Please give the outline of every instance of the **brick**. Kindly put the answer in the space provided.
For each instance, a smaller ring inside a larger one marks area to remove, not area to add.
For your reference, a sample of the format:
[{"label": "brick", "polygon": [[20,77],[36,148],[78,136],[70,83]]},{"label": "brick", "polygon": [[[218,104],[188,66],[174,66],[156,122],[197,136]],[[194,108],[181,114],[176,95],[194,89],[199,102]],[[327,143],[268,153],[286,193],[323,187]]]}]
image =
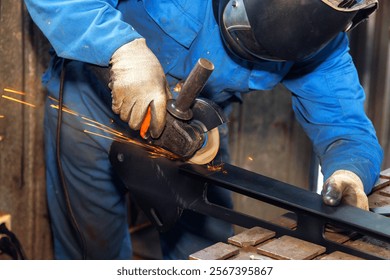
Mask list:
[{"label": "brick", "polygon": [[276,259],[295,260],[306,260],[311,259],[325,252],[325,247],[318,245],[289,236],[283,236],[279,238],[269,242],[263,245],[258,246],[257,249],[259,253]]},{"label": "brick", "polygon": [[192,254],[189,257],[190,260],[222,260],[227,259],[239,253],[239,248],[232,245],[221,242],[219,242],[215,244]]},{"label": "brick", "polygon": [[228,239],[228,243],[239,247],[254,246],[263,242],[275,236],[275,232],[274,232],[270,230],[259,227],[254,227],[252,228],[244,231],[236,235],[231,237]]},{"label": "brick", "polygon": [[338,251],[337,251],[330,253],[330,254],[319,257],[318,260],[363,260],[363,259],[346,253]]}]

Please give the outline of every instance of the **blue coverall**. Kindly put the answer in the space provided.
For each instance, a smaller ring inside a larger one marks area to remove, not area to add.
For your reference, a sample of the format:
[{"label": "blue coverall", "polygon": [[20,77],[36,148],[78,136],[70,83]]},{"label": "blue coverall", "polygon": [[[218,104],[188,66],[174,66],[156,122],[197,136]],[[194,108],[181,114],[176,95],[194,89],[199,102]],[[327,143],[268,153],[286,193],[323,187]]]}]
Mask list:
[{"label": "blue coverall", "polygon": [[[198,59],[202,57],[214,62],[215,68],[205,88],[205,96],[224,107],[231,102],[240,98],[240,94],[254,90],[268,90],[281,83],[292,92],[292,104],[297,119],[311,140],[319,158],[325,180],[336,170],[345,169],[356,173],[364,184],[365,192],[369,193],[378,177],[383,156],[374,128],[364,111],[365,93],[359,82],[357,73],[349,52],[347,34],[341,33],[324,48],[310,58],[300,62],[275,62],[265,61],[255,64],[242,61],[230,55],[223,46],[219,29],[213,14],[211,0],[128,0],[124,1],[96,0],[24,0],[34,21],[48,38],[54,49],[51,62],[42,79],[50,97],[58,98],[62,57],[70,60],[65,70],[64,104],[81,115],[108,125],[114,125],[123,130],[129,129],[111,110],[111,94],[86,67],[88,63],[107,66],[112,55],[120,46],[137,38],[144,37],[149,47],[159,59],[171,88],[187,76]],[[108,152],[111,140],[85,133],[86,125],[76,116],[64,113],[62,132],[62,155],[63,167],[69,190],[70,200],[80,227],[87,241],[88,258],[101,259],[123,259],[131,257],[131,244],[127,225],[125,197],[118,188],[108,158]],[[45,135],[47,174],[47,194],[54,240],[55,257],[59,259],[81,258],[81,252],[67,216],[65,203],[59,181],[55,158],[55,136],[57,111],[49,106],[55,102],[48,98],[45,117]],[[207,218],[184,217],[182,222],[191,221],[188,225],[161,238],[165,258],[187,258],[189,254],[219,240],[225,240],[231,234],[229,225]],[[231,206],[229,194],[220,193],[221,203]],[[200,233],[190,233],[193,228],[201,229]],[[211,240],[200,239],[204,232]],[[223,136],[227,131],[220,131]]]}]

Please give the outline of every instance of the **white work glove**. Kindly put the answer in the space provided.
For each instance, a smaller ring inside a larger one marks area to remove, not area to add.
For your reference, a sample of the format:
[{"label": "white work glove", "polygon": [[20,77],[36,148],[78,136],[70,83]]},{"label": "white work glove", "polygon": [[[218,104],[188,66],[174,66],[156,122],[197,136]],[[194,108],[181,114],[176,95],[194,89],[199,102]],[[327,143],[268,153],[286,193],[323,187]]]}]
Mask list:
[{"label": "white work glove", "polygon": [[354,173],[350,171],[344,170],[338,170],[331,175],[326,181],[323,186],[322,195],[323,201],[326,205],[337,206],[342,201],[347,204],[360,208],[364,210],[369,210],[368,199],[364,191],[363,183],[359,177]]},{"label": "white work glove", "polygon": [[170,94],[166,78],[161,65],[156,57],[146,45],[145,39],[141,38],[133,41],[124,45],[114,52],[110,61],[111,66],[110,71],[110,81],[109,86],[112,92],[112,109],[114,113],[119,114],[121,119],[129,124],[130,128],[134,130],[139,130],[145,118],[149,105],[151,116],[149,130],[151,137],[158,138],[164,129],[166,114],[166,104]]}]

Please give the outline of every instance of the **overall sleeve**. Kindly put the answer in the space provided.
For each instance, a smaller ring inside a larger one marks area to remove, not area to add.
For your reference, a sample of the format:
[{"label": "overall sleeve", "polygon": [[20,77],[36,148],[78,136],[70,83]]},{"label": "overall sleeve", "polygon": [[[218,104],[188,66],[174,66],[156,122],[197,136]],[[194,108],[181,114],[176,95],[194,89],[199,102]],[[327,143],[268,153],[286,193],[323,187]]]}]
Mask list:
[{"label": "overall sleeve", "polygon": [[141,37],[129,24],[123,21],[121,13],[116,8],[118,1],[110,0],[25,0],[26,6],[33,20],[42,31],[52,45],[58,56],[65,58],[91,63],[104,66],[107,66],[112,55],[119,47],[137,38]]},{"label": "overall sleeve", "polygon": [[297,118],[312,142],[316,153],[318,155],[325,180],[335,171],[342,169],[351,171],[358,175],[362,181],[367,195],[371,191],[379,175],[383,156],[383,151],[379,144],[373,125],[366,115],[364,106],[365,96],[364,90],[360,84],[357,72],[349,53],[348,38],[343,32],[321,51],[307,61],[295,64],[291,71],[286,77],[283,83],[293,93],[292,100],[293,108]]}]

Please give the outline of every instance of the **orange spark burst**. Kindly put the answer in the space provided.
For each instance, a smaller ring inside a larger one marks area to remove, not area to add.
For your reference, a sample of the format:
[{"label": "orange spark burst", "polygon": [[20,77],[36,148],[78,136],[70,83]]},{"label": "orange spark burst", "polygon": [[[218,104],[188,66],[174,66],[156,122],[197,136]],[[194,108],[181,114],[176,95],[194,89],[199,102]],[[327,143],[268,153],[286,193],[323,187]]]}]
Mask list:
[{"label": "orange spark burst", "polygon": [[84,123],[86,125],[99,129],[107,133],[114,135],[118,137],[126,138],[127,140],[127,137],[123,136],[123,134],[112,129],[109,129],[105,128],[105,126],[98,123],[98,124],[91,123],[85,122],[81,122]]},{"label": "orange spark burst", "polygon": [[57,99],[50,96],[48,96],[49,99],[54,101],[57,102],[59,101]]},{"label": "orange spark burst", "polygon": [[101,134],[87,130],[84,130],[85,133],[91,134],[95,136],[103,137],[103,138],[115,141],[124,143],[128,143],[136,145],[144,149],[148,153],[151,158],[165,157],[171,160],[177,160],[180,158],[179,157],[171,152],[164,149],[160,147],[149,145],[150,144],[140,142],[131,138],[122,136],[121,138],[115,137],[111,137]]},{"label": "orange spark burst", "polygon": [[[62,111],[76,116],[78,116],[80,115],[76,112],[68,108],[64,107],[63,106]],[[59,110],[59,106],[57,105],[51,104],[50,107],[55,109]]]},{"label": "orange spark burst", "polygon": [[22,95],[26,95],[26,93],[12,89],[8,88],[7,88],[2,89],[6,92],[14,93],[17,94]]},{"label": "orange spark burst", "polygon": [[225,171],[223,170],[223,166],[224,164],[222,163],[218,164],[214,164],[212,161],[211,163],[207,164],[207,169],[210,171]]},{"label": "orange spark burst", "polygon": [[35,105],[30,103],[19,100],[5,95],[2,95],[3,98],[13,101],[20,103],[24,105],[26,105],[32,107],[36,107]]},{"label": "orange spark burst", "polygon": [[[62,111],[73,115],[79,117],[84,120],[86,120],[86,122],[81,122],[86,125],[99,129],[107,133],[115,135],[117,137],[122,138],[126,140],[129,139],[126,137],[122,135],[124,134],[99,122],[91,119],[87,117],[81,115],[75,111],[70,109],[69,108],[64,106],[62,109]],[[59,110],[59,105],[51,104],[50,107],[54,109]],[[49,97],[49,99],[56,101],[57,101],[55,98]]]},{"label": "orange spark burst", "polygon": [[[106,135],[84,129],[83,132],[89,134],[111,140],[123,143],[127,143],[134,144],[146,150],[151,158],[163,157],[167,158],[171,160],[177,160],[181,158],[171,152],[160,147],[154,146],[147,143],[140,142],[136,140],[123,135],[123,133],[92,119],[81,115],[74,111],[67,108],[63,108],[63,111],[74,115],[79,117],[84,120],[82,123],[91,127],[93,127],[107,133],[112,135]],[[55,109],[59,109],[58,105],[51,104],[50,106]],[[49,97],[52,101],[59,102],[55,98]],[[110,123],[115,123],[111,118]]]},{"label": "orange spark burst", "polygon": [[117,141],[118,139],[114,137],[111,137],[101,134],[87,130],[83,130],[83,132],[97,136],[111,140]]},{"label": "orange spark burst", "polygon": [[[82,116],[81,118],[91,123],[95,124],[100,127],[99,128],[103,130],[107,130],[108,133],[114,134],[119,136],[123,136],[123,133],[112,128],[101,123],[86,117]],[[85,123],[86,124],[92,126],[91,124]]]},{"label": "orange spark burst", "polygon": [[0,115],[0,119],[5,118],[5,116],[4,115]]}]

